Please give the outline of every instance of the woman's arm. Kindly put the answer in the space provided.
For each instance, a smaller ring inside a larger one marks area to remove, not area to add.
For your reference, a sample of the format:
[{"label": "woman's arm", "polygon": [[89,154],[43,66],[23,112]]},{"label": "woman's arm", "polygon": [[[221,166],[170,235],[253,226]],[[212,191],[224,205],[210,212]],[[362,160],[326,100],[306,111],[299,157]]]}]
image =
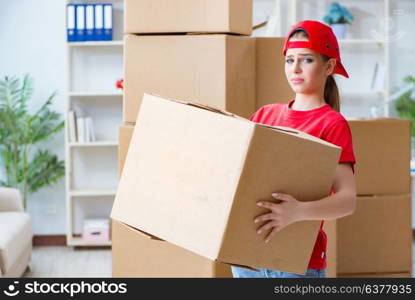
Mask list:
[{"label": "woman's arm", "polygon": [[334,194],[319,200],[307,202],[303,202],[303,206],[301,220],[332,220],[352,214],[355,210],[356,206],[356,187],[353,172],[349,163],[342,163],[337,165],[333,184]]},{"label": "woman's arm", "polygon": [[267,242],[279,231],[289,224],[299,221],[308,220],[328,220],[335,219],[349,215],[354,212],[356,205],[356,190],[354,176],[353,172],[349,163],[342,163],[337,165],[333,186],[334,194],[319,200],[304,202],[299,201],[290,195],[277,192],[271,195],[276,199],[283,200],[279,203],[274,203],[267,201],[259,201],[256,205],[269,209],[269,213],[258,216],[254,219],[254,223],[269,221],[259,227],[257,233],[259,234],[270,229],[272,229],[264,241]]}]

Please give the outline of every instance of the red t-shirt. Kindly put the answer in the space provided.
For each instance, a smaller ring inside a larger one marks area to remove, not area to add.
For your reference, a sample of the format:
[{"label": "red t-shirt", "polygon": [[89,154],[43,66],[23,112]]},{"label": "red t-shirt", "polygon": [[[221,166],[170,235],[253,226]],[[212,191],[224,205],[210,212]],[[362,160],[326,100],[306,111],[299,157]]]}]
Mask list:
[{"label": "red t-shirt", "polygon": [[[342,151],[340,156],[339,163],[350,162],[354,173],[355,156],[354,155],[351,132],[348,123],[342,115],[334,110],[327,104],[315,109],[304,111],[292,110],[291,107],[295,100],[293,100],[288,103],[276,103],[267,105],[262,107],[249,118],[254,122],[274,126],[283,126],[293,128],[307,133],[341,147]],[[326,258],[327,236],[322,228],[324,220],[321,223],[320,228],[310,260],[308,268],[319,269],[326,269]],[[330,194],[333,192],[331,188]]]}]

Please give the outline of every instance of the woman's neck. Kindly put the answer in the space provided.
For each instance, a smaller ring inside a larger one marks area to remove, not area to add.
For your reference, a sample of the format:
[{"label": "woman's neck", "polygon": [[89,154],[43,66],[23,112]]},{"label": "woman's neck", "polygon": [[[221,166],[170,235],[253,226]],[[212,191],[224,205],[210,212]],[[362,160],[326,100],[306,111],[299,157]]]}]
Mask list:
[{"label": "woman's neck", "polygon": [[312,95],[300,94],[296,94],[294,103],[292,104],[291,109],[296,110],[309,110],[318,108],[326,104],[323,97],[320,95]]}]

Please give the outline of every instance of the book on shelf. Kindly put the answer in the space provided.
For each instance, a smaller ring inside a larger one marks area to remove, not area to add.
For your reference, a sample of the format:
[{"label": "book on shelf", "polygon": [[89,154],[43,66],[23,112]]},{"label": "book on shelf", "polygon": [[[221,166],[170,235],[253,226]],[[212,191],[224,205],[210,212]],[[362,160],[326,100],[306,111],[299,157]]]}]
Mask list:
[{"label": "book on shelf", "polygon": [[93,124],[92,117],[89,116],[85,118],[86,126],[86,141],[88,142],[92,142],[96,141],[94,129]]},{"label": "book on shelf", "polygon": [[104,4],[104,37],[103,35],[104,40],[112,40],[113,38],[113,8],[112,4],[108,3]]},{"label": "book on shelf", "polygon": [[93,123],[92,117],[88,116],[84,116],[86,117],[80,117],[76,118],[77,130],[77,141],[80,143],[85,143],[92,142],[96,141],[95,133]]},{"label": "book on shelf", "polygon": [[76,114],[74,110],[70,110],[68,113],[68,118],[67,122],[68,122],[67,128],[68,126],[69,140],[71,142],[77,142],[77,137],[76,118]]},{"label": "book on shelf", "polygon": [[77,127],[77,132],[78,134],[77,139],[79,143],[85,143],[86,141],[86,134],[85,117],[79,117],[76,119]]},{"label": "book on shelf", "polygon": [[78,142],[79,143],[85,143],[92,142],[96,141],[93,118],[84,111],[81,106],[76,103],[72,103],[72,109],[68,113],[69,142],[74,143]]},{"label": "book on shelf", "polygon": [[95,4],[94,7],[94,31],[95,35],[94,36],[94,40],[104,40],[104,25],[103,21],[104,17],[104,13],[103,4]]},{"label": "book on shelf", "polygon": [[76,10],[75,17],[75,40],[78,41],[84,41],[86,40],[85,29],[85,5],[80,4],[76,4],[75,6]]},{"label": "book on shelf", "polygon": [[381,91],[384,90],[385,86],[384,87],[385,79],[385,67],[382,63],[376,62],[375,65],[372,79],[371,86],[371,90],[377,91]]},{"label": "book on shelf", "polygon": [[76,41],[76,31],[75,33],[76,28],[75,24],[76,20],[75,15],[76,17],[75,5],[73,4],[68,4],[66,14],[67,12],[66,18],[67,36],[67,40],[68,42],[72,42]]},{"label": "book on shelf", "polygon": [[94,5],[92,4],[87,4],[85,7],[85,33],[86,37],[85,40],[87,41],[91,41],[95,40],[94,20]]}]

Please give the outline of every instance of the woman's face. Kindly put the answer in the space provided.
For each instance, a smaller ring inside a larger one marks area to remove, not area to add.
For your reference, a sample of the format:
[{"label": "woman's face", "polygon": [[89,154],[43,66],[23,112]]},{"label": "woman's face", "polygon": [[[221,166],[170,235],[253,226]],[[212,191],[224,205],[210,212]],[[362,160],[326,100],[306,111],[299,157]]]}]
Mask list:
[{"label": "woman's face", "polygon": [[287,49],[285,60],[285,73],[288,81],[291,87],[294,91],[296,93],[310,94],[317,93],[321,94],[324,90],[324,86],[328,75],[332,74],[336,61],[333,57],[329,61],[325,62],[320,54],[312,50],[305,48],[293,48],[291,49]]}]

